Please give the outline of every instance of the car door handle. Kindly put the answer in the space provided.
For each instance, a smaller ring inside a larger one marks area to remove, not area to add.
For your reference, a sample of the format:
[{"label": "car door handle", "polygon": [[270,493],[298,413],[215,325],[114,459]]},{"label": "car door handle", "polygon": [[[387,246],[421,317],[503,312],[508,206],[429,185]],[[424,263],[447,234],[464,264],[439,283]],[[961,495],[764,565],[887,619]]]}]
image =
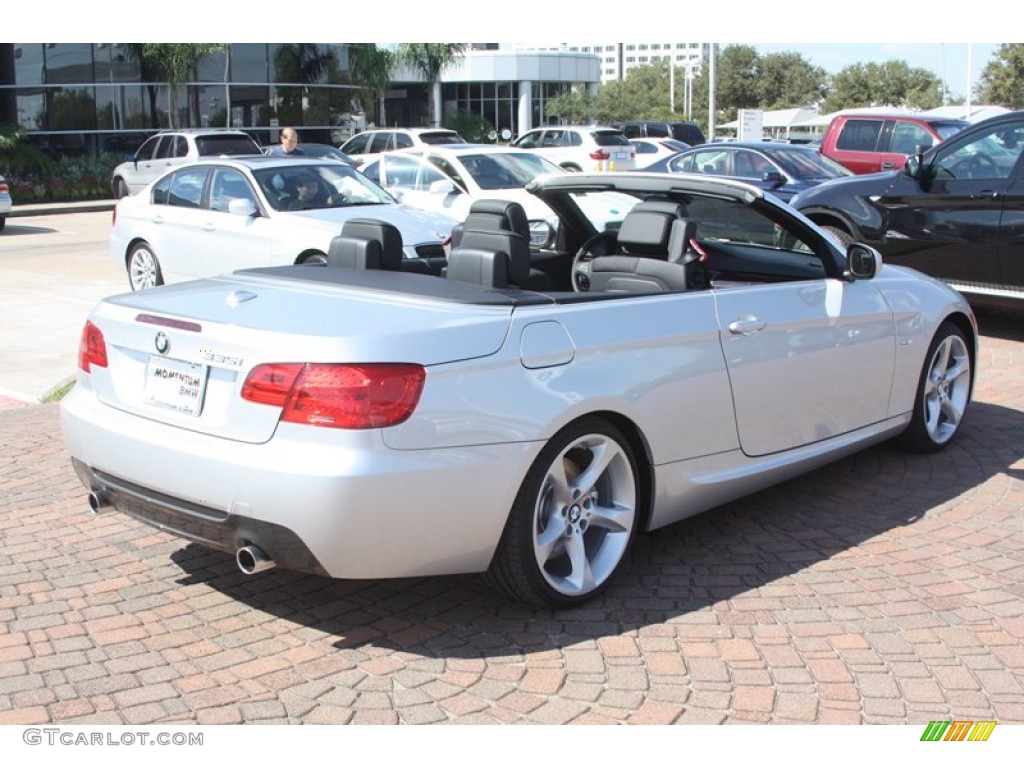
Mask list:
[{"label": "car door handle", "polygon": [[742,335],[747,336],[754,335],[760,332],[767,326],[766,322],[755,317],[747,315],[731,322],[728,327],[731,334],[738,335]]},{"label": "car door handle", "polygon": [[984,200],[988,199],[993,200],[997,200],[1002,196],[1000,192],[995,190],[983,190],[978,193],[969,195],[969,199],[974,200]]},{"label": "car door handle", "polygon": [[152,221],[155,224],[160,224],[164,223],[164,219],[162,215],[157,215],[153,216]]}]

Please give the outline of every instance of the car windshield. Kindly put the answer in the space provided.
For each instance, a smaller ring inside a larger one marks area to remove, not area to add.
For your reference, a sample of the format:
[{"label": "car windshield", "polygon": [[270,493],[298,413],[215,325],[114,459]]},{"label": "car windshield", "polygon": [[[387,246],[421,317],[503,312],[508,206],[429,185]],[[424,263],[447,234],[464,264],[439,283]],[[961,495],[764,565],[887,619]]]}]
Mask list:
[{"label": "car windshield", "polygon": [[503,153],[464,155],[459,158],[466,171],[482,190],[519,189],[541,174],[550,173],[566,173],[561,168],[547,160],[531,153]]},{"label": "car windshield", "polygon": [[386,191],[351,167],[338,163],[332,162],[328,164],[316,165],[287,163],[273,167],[255,170],[253,174],[271,206],[277,211],[288,211],[346,207],[356,205],[394,204],[394,200]]},{"label": "car windshield", "polygon": [[780,150],[766,153],[792,177],[799,179],[829,179],[852,175],[852,171],[838,163],[822,155],[817,150]]},{"label": "car windshield", "polygon": [[236,155],[261,154],[261,150],[254,140],[248,136],[230,135],[209,135],[196,137],[196,145],[200,156]]},{"label": "car windshield", "polygon": [[965,121],[950,121],[948,122],[937,122],[932,124],[932,127],[944,141],[962,130],[971,124]]}]

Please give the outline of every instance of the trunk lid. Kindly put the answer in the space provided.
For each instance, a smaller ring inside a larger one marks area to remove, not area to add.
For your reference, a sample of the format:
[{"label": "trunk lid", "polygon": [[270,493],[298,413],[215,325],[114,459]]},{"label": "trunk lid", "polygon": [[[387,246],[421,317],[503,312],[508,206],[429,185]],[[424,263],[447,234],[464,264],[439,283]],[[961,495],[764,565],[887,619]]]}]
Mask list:
[{"label": "trunk lid", "polygon": [[[245,401],[239,396],[247,374],[262,363],[354,362],[363,363],[398,362],[432,365],[494,354],[504,342],[512,309],[511,305],[482,305],[427,296],[354,287],[323,281],[274,277],[253,273],[207,279],[106,298],[89,317],[104,335],[108,367],[93,366],[89,377],[97,398],[109,406],[166,424],[249,443],[266,442],[275,432],[281,409]],[[432,280],[442,287],[449,281],[422,275],[390,275],[394,278]],[[294,267],[308,275],[336,272],[324,267]]]}]

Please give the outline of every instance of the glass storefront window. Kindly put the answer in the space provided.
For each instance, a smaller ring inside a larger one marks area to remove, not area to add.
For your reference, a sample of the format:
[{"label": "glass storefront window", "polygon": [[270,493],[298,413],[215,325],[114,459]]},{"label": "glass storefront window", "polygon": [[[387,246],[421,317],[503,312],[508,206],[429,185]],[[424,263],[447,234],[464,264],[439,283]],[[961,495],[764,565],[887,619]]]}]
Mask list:
[{"label": "glass storefront window", "polygon": [[73,84],[90,83],[94,81],[92,49],[92,44],[84,43],[77,44],[57,43],[47,43],[44,47],[44,53],[46,72],[46,82],[52,84]]}]

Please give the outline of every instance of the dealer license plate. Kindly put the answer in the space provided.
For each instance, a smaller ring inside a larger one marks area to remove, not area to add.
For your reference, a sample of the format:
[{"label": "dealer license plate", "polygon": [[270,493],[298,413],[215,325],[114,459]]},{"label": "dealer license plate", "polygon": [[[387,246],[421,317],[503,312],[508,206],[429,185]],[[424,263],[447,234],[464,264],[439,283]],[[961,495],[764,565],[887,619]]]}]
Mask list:
[{"label": "dealer license plate", "polygon": [[147,362],[144,398],[146,403],[169,409],[186,415],[197,416],[201,413],[207,379],[208,369],[205,365],[150,355]]}]

